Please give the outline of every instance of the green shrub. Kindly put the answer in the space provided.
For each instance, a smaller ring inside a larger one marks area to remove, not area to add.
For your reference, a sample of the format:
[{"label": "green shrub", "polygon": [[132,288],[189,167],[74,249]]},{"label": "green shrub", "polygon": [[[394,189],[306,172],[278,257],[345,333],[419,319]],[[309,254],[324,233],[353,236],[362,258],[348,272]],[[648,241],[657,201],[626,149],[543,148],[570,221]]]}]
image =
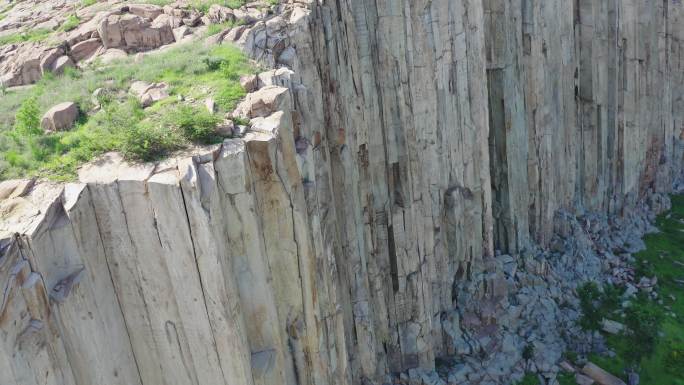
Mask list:
[{"label": "green shrub", "polygon": [[186,139],[195,142],[206,144],[214,142],[221,139],[216,133],[215,127],[219,122],[219,118],[215,115],[210,113],[205,108],[192,106],[183,105],[177,107],[169,116],[167,123],[172,127],[177,127],[182,132]]},{"label": "green shrub", "polygon": [[522,357],[523,359],[528,360],[532,359],[534,356],[535,349],[533,344],[527,344],[524,348],[522,353]]},{"label": "green shrub", "polygon": [[559,384],[560,385],[576,385],[576,382],[574,374],[562,372],[564,373],[558,373],[557,380]]},{"label": "green shrub", "polygon": [[578,288],[578,294],[580,301],[580,307],[582,315],[579,322],[581,327],[586,330],[599,330],[603,316],[599,310],[600,303],[599,302],[601,294],[595,282],[589,282]]},{"label": "green shrub", "polygon": [[662,310],[656,305],[651,302],[645,294],[640,293],[635,303],[626,310],[625,324],[627,328],[626,337],[629,341],[630,349],[626,351],[626,360],[630,363],[637,366],[641,363],[642,359],[652,355],[654,351],[659,338],[659,333],[664,314]]},{"label": "green shrub", "polygon": [[76,28],[80,23],[80,19],[74,14],[70,14],[60,27],[60,30],[67,32],[72,30]]},{"label": "green shrub", "polygon": [[580,308],[582,315],[579,322],[580,326],[586,330],[600,330],[603,318],[609,318],[620,307],[622,288],[611,285],[606,285],[601,289],[593,282],[587,282],[578,289],[578,294],[580,301]]},{"label": "green shrub", "polygon": [[525,375],[521,381],[517,382],[517,385],[540,385],[539,378],[534,374],[529,373]]},{"label": "green shrub", "polygon": [[670,374],[684,378],[684,348],[677,348],[670,346],[664,361],[664,365],[666,369]]},{"label": "green shrub", "polygon": [[40,111],[35,97],[32,97],[25,100],[18,109],[15,118],[15,130],[19,135],[30,136],[40,135],[42,132],[40,125]]},{"label": "green shrub", "polygon": [[229,28],[233,28],[236,24],[232,22],[224,22],[226,23],[215,24],[211,24],[207,26],[206,36],[210,36],[215,35]]},{"label": "green shrub", "polygon": [[126,157],[143,161],[149,161],[161,158],[174,150],[179,148],[181,142],[174,132],[165,129],[159,125],[147,121],[140,122],[128,128],[124,132],[121,150]]}]

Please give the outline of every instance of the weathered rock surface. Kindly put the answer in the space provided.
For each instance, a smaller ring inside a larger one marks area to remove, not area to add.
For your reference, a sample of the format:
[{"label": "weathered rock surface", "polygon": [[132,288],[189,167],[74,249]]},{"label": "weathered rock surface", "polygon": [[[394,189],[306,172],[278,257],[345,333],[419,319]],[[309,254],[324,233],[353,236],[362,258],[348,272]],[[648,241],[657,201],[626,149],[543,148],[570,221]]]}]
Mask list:
[{"label": "weathered rock surface", "polygon": [[72,127],[79,115],[78,106],[72,102],[64,102],[54,106],[47,111],[42,118],[41,125],[44,131],[49,132],[66,130]]},{"label": "weathered rock surface", "polygon": [[149,83],[142,81],[136,81],[131,84],[130,90],[139,100],[143,107],[147,107],[158,101],[169,97],[168,84],[164,83]]},{"label": "weathered rock surface", "polygon": [[87,59],[93,56],[102,46],[102,41],[98,38],[92,38],[80,42],[71,47],[70,54],[72,59],[77,62]]},{"label": "weathered rock surface", "polygon": [[43,69],[50,68],[54,61],[63,54],[62,50],[47,49],[35,43],[24,43],[20,44],[13,44],[0,47],[0,82],[8,87],[34,83],[42,77]]},{"label": "weathered rock surface", "polygon": [[65,69],[71,67],[71,68],[75,67],[75,65],[73,61],[70,57],[66,56],[61,56],[55,60],[52,64],[50,69],[52,73],[59,74],[63,73]]},{"label": "weathered rock surface", "polygon": [[168,23],[155,21],[151,22],[142,17],[131,14],[116,15],[116,14],[108,17],[102,21],[98,27],[98,32],[105,48],[118,48],[132,52],[143,51],[156,48],[174,41],[172,29]]}]

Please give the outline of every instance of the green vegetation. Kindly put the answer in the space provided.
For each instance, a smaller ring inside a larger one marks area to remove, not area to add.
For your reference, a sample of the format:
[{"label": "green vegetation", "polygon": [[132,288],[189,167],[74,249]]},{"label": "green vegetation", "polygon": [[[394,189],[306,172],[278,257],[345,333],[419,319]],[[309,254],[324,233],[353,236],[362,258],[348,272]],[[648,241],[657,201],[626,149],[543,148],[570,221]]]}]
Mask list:
[{"label": "green vegetation", "polygon": [[540,384],[539,379],[536,374],[527,373],[523,378],[523,379],[518,382],[517,381],[517,385],[538,385]]},{"label": "green vegetation", "polygon": [[0,46],[5,45],[18,43],[25,42],[36,42],[45,40],[49,35],[51,31],[48,29],[41,28],[37,28],[17,33],[11,34],[0,37]]},{"label": "green vegetation", "polygon": [[70,14],[64,22],[60,27],[60,30],[67,32],[72,30],[76,28],[80,23],[80,19],[74,14]]},{"label": "green vegetation", "polygon": [[219,33],[229,28],[231,28],[237,25],[236,23],[232,22],[223,22],[225,23],[215,24],[211,24],[207,26],[206,36],[211,36]]},{"label": "green vegetation", "polygon": [[616,314],[620,308],[621,301],[620,298],[623,289],[611,285],[607,285],[600,289],[594,282],[589,282],[578,288],[578,294],[580,301],[580,306],[582,313],[580,324],[585,330],[600,330],[602,319],[607,318],[608,319],[615,318]]},{"label": "green vegetation", "polygon": [[[252,71],[251,64],[239,49],[226,45],[207,47],[201,44],[187,44],[158,53],[146,55],[137,63],[131,58],[85,72],[69,69],[61,76],[46,76],[34,86],[29,88],[8,89],[0,104],[0,179],[31,175],[41,175],[56,179],[69,179],[73,177],[78,166],[105,151],[119,150],[128,158],[140,160],[155,160],[192,143],[207,144],[221,139],[213,130],[223,112],[233,109],[245,93],[238,81],[241,75]],[[38,122],[43,113],[55,104],[63,101],[74,101],[81,112],[87,112],[71,131],[43,134]],[[127,93],[133,80],[152,82],[166,82],[170,87],[171,96],[145,109]],[[219,111],[217,115],[210,114],[202,102],[209,97],[213,98]],[[93,91],[99,88],[107,89],[96,101],[92,100]],[[102,104],[98,111],[95,104]]]},{"label": "green vegetation", "polygon": [[556,379],[560,385],[576,385],[575,377],[573,374],[565,372],[561,372],[563,373],[559,373]]},{"label": "green vegetation", "polygon": [[671,212],[658,217],[657,226],[662,232],[647,235],[645,239],[647,249],[636,255],[637,281],[643,276],[650,278],[658,277],[658,297],[661,302],[651,299],[645,294],[638,295],[624,311],[624,318],[617,320],[627,325],[628,331],[620,335],[606,335],[609,347],[617,353],[615,358],[593,355],[588,358],[606,370],[626,380],[626,371],[632,367],[639,373],[642,385],[684,385],[684,196],[672,196],[673,207]]},{"label": "green vegetation", "polygon": [[97,3],[98,0],[81,0],[81,3],[82,7],[87,7],[92,5],[96,3]]},{"label": "green vegetation", "polygon": [[[189,6],[202,12],[206,12],[213,4],[218,4],[226,7],[235,9],[240,7],[247,3],[247,0],[192,0],[189,2]],[[174,2],[176,0],[142,0],[141,3],[153,4],[163,6]]]}]

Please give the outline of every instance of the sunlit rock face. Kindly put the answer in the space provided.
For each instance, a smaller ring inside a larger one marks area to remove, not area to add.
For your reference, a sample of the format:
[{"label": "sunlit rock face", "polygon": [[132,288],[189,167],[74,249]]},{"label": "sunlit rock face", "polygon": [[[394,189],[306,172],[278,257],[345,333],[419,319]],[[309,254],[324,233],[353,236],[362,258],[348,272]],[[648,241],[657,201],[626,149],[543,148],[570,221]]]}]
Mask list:
[{"label": "sunlit rock face", "polygon": [[[565,260],[563,266],[583,270],[550,275],[551,262],[526,256],[550,245],[558,234],[580,251],[593,251],[591,234],[600,234],[604,222],[567,219],[586,211],[628,219],[651,194],[668,192],[681,172],[684,119],[684,6],[678,1],[453,0],[411,1],[339,1],[280,5],[274,15],[252,12],[259,20],[212,37],[212,42],[233,42],[271,67],[290,67],[266,71],[253,79],[252,92],[238,108],[238,115],[252,121],[247,131],[223,143],[153,164],[129,164],[113,153],[82,168],[78,182],[67,184],[5,180],[0,191],[0,384],[254,384],[273,385],[380,384],[409,369],[434,370],[436,357],[476,353],[463,336],[475,328],[486,334],[481,347],[486,354],[519,352],[521,345],[513,336],[494,333],[503,325],[540,314],[555,314],[542,322],[546,331],[564,323],[557,307],[563,293],[516,294],[506,278],[515,275],[515,263],[530,274],[521,285],[548,287],[599,274],[601,259]],[[518,304],[535,297],[543,306],[528,315],[509,301],[514,295]],[[641,217],[630,222],[630,235],[648,230],[648,223]],[[648,202],[654,212],[667,207],[657,199]],[[504,381],[513,361],[496,375]]]}]

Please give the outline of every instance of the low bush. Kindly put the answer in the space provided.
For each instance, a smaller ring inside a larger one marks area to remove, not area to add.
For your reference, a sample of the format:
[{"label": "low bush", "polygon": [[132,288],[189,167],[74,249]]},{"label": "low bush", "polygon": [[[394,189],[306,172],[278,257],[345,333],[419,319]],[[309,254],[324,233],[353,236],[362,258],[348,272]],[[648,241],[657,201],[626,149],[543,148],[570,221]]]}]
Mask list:
[{"label": "low bush", "polygon": [[601,289],[593,282],[587,282],[578,289],[578,294],[580,301],[580,308],[582,315],[579,322],[580,326],[586,330],[599,330],[603,319],[611,317],[612,313],[619,309],[621,302],[620,296],[622,292],[621,288],[611,285],[606,285]]},{"label": "low bush", "polygon": [[631,348],[625,352],[625,357],[628,362],[636,366],[640,364],[643,359],[652,355],[658,342],[661,325],[664,315],[662,309],[651,301],[646,294],[640,293],[635,302],[626,311],[625,324],[627,328],[625,334]]},{"label": "low bush", "polygon": [[206,144],[212,143],[221,139],[216,133],[215,128],[220,121],[219,117],[209,112],[206,108],[194,106],[182,105],[174,109],[169,115],[167,119],[167,124],[173,128],[178,128],[178,131],[182,133],[185,138],[191,141]]}]

